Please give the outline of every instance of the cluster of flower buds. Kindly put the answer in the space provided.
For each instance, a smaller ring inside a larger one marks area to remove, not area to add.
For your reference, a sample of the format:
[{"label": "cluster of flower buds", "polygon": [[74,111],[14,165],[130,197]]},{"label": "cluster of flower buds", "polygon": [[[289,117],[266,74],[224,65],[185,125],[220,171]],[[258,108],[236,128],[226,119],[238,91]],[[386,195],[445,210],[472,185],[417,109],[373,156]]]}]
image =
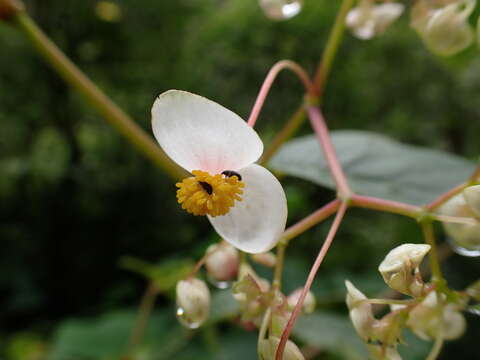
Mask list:
[{"label": "cluster of flower buds", "polygon": [[[473,43],[475,35],[473,28],[469,23],[469,18],[473,11],[477,0],[417,0],[411,8],[410,19],[410,25],[419,35],[426,45],[433,53],[444,56],[453,55],[465,49]],[[405,5],[393,1],[371,0],[360,0],[357,6],[350,10],[346,18],[346,25],[356,37],[366,40],[382,34],[403,12]]]},{"label": "cluster of flower buds", "polygon": [[366,344],[372,359],[401,359],[396,346],[402,342],[401,333],[404,328],[409,328],[415,335],[424,340],[432,340],[436,339],[451,340],[458,338],[464,333],[466,325],[465,319],[461,312],[467,305],[467,298],[472,295],[467,291],[467,296],[448,290],[450,297],[436,290],[434,286],[424,283],[419,270],[419,266],[425,256],[430,249],[430,245],[414,244],[404,244],[390,251],[380,265],[379,270],[386,284],[393,289],[413,298],[409,300],[398,301],[380,300],[380,303],[390,304],[390,311],[380,319],[374,317],[371,303],[379,300],[370,300],[350,282],[346,281],[347,294],[346,300],[351,320],[356,331]]},{"label": "cluster of flower buds", "polygon": [[[464,255],[476,255],[480,254],[480,224],[464,224],[449,222],[444,222],[443,226],[453,245],[455,250]],[[480,220],[480,185],[467,187],[462,194],[455,196],[449,200],[439,208],[439,213],[443,215],[458,217],[465,217]]]}]

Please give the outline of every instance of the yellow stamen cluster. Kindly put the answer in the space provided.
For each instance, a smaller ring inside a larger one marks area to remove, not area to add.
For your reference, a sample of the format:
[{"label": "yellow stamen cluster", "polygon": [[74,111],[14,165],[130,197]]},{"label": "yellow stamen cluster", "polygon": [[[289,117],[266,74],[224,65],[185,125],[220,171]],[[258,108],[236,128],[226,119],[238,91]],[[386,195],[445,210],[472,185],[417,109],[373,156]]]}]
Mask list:
[{"label": "yellow stamen cluster", "polygon": [[175,185],[179,188],[177,191],[177,200],[186,211],[194,215],[204,215],[208,214],[214,217],[226,214],[234,204],[235,200],[240,201],[242,200],[239,195],[243,194],[242,188],[246,185],[239,180],[237,176],[233,176],[229,177],[221,174],[211,175],[205,171],[195,170],[191,173],[195,176],[187,178]]}]

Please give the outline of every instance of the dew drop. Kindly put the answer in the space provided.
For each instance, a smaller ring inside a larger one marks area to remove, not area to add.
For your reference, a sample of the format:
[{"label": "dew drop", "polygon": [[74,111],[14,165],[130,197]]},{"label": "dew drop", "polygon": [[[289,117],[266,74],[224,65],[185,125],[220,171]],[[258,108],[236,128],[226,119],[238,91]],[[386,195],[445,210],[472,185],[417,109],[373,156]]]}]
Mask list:
[{"label": "dew drop", "polygon": [[219,289],[226,289],[230,287],[232,283],[232,281],[218,280],[209,275],[207,275],[207,279],[210,284]]},{"label": "dew drop", "polygon": [[260,0],[260,5],[264,12],[266,16],[274,20],[284,20],[289,19],[297,15],[301,11],[302,7],[303,0]]},{"label": "dew drop", "polygon": [[447,240],[450,246],[454,252],[460,255],[468,257],[479,257],[480,255],[480,246],[471,247],[467,247],[461,246],[454,240],[450,237],[447,237]]},{"label": "dew drop", "polygon": [[198,321],[194,321],[187,316],[185,310],[181,307],[177,307],[176,314],[177,318],[180,323],[180,324],[189,329],[196,329],[200,327],[202,323],[203,322]]}]

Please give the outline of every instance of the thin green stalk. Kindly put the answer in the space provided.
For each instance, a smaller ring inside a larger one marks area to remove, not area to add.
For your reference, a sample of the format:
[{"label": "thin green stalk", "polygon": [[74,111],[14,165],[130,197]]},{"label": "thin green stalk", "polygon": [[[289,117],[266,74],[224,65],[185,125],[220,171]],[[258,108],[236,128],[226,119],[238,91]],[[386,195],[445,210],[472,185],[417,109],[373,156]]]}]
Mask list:
[{"label": "thin green stalk", "polygon": [[317,90],[320,98],[323,93],[335,58],[344,33],[345,25],[345,19],[349,10],[353,7],[354,0],[344,0],[337,14],[336,19],[329,37],[318,68],[314,78],[314,82],[317,87]]},{"label": "thin green stalk", "polygon": [[432,222],[428,220],[424,220],[421,224],[424,236],[426,243],[431,246],[429,253],[429,258],[431,271],[433,279],[437,282],[442,282],[444,279],[441,270],[440,263],[438,257],[436,244],[434,232]]},{"label": "thin green stalk", "polygon": [[133,351],[134,347],[140,344],[142,340],[149,318],[154,306],[155,300],[158,294],[158,289],[152,281],[148,286],[141,300],[139,307],[138,313],[132,333],[129,342],[129,348],[130,352]]},{"label": "thin green stalk", "polygon": [[283,269],[284,265],[284,261],[286,248],[288,243],[284,241],[278,244],[277,248],[276,259],[273,282],[272,283],[274,291],[282,289],[281,288],[281,282]]},{"label": "thin green stalk", "polygon": [[13,19],[14,23],[23,31],[35,48],[48,64],[71,86],[81,93],[90,105],[96,109],[106,120],[124,136],[141,152],[149,158],[169,175],[174,180],[185,177],[185,172],[167,157],[166,155],[151,137],[126,114],[111,100],[89,79],[67,58],[64,54],[42,31],[29,16],[25,11],[19,11]]}]

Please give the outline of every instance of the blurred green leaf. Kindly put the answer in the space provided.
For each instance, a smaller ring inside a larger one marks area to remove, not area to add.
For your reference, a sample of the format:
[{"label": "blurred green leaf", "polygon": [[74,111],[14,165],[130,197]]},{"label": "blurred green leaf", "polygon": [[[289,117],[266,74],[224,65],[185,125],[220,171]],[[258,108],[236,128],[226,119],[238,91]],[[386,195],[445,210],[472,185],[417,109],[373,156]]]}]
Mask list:
[{"label": "blurred green leaf", "polygon": [[47,344],[41,339],[39,335],[32,333],[27,333],[23,332],[21,333],[17,333],[11,337],[7,343],[6,348],[6,355],[8,360],[41,360],[45,359],[46,354],[47,350]]},{"label": "blurred green leaf", "polygon": [[152,264],[137,258],[127,256],[120,259],[120,266],[125,269],[132,271],[144,276],[148,279],[154,282],[158,290],[162,292],[167,291],[175,287],[176,283],[180,280],[185,278],[193,268],[193,264],[191,260],[185,259],[175,259],[167,260],[158,264]]},{"label": "blurred green leaf", "polygon": [[[363,131],[343,130],[332,132],[332,140],[338,156],[353,190],[361,194],[373,196],[420,205],[433,201],[435,197],[448,190],[455,185],[466,180],[475,168],[474,163],[454,155],[441,151],[403,144],[379,134]],[[272,160],[270,164],[273,169],[290,175],[302,178],[333,189],[334,185],[325,161],[317,138],[313,135],[308,135],[288,142]]]},{"label": "blurred green leaf", "polygon": [[297,322],[293,331],[293,335],[302,341],[319,349],[341,354],[344,359],[355,360],[366,359],[366,348],[356,334],[354,329],[347,316],[344,316],[333,313],[323,312],[317,312],[310,315],[300,317]]},{"label": "blurred green leaf", "polygon": [[227,289],[225,290],[220,290],[213,293],[211,303],[211,309],[209,319],[209,323],[214,323],[231,318],[235,316],[239,313],[239,306],[237,301],[233,298],[231,289]]},{"label": "blurred green leaf", "polygon": [[70,162],[70,148],[63,134],[54,128],[47,127],[41,130],[36,136],[35,141],[32,146],[31,158],[30,159],[32,173],[37,177],[48,182],[55,182],[61,179],[68,169]]}]

